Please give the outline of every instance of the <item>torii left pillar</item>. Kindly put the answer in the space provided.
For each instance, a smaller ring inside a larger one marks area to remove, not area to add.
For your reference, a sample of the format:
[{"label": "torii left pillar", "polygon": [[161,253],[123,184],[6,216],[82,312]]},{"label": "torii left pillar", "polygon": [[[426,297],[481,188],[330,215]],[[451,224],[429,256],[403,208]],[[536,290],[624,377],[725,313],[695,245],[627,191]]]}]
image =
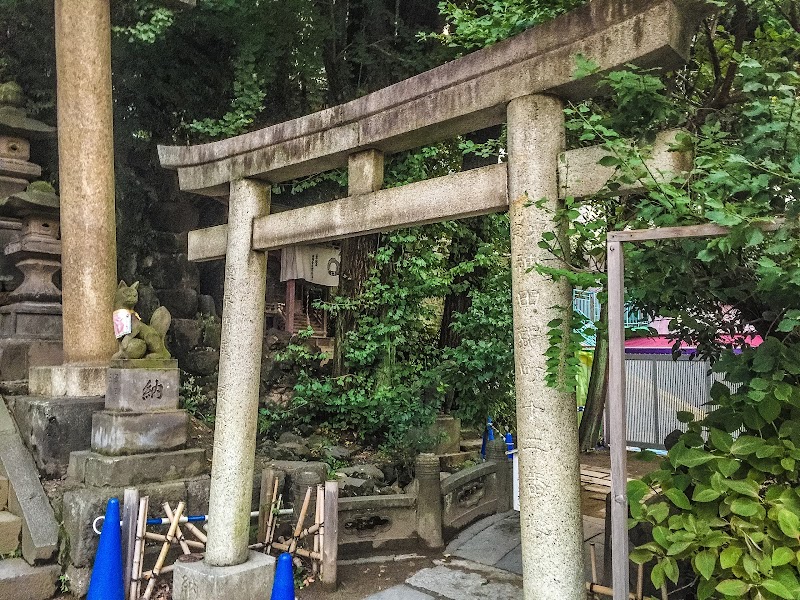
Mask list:
[{"label": "torii left pillar", "polygon": [[248,550],[255,449],[266,286],[266,253],[252,250],[253,219],[269,214],[271,184],[254,180],[231,181],[222,320],[222,335],[209,506],[209,529],[205,557],[202,562],[177,562],[173,578],[173,599],[178,600],[208,600],[215,599],[260,600],[272,588],[275,560],[272,556]]}]

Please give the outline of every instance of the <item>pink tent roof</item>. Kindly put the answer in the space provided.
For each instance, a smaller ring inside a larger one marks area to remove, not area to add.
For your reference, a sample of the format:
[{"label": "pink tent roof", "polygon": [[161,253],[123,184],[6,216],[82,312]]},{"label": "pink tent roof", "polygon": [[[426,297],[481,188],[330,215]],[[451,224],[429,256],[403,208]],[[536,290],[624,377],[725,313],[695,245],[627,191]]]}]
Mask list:
[{"label": "pink tent roof", "polygon": [[[666,335],[660,335],[649,337],[639,337],[626,340],[625,344],[626,352],[637,353],[653,352],[654,353],[664,353],[671,352],[674,341]],[[745,343],[752,347],[758,347],[763,341],[761,336],[745,336]],[[721,335],[719,341],[726,344],[730,344],[737,340],[741,340],[741,336]],[[694,346],[682,342],[681,347],[684,350],[693,350]]]}]

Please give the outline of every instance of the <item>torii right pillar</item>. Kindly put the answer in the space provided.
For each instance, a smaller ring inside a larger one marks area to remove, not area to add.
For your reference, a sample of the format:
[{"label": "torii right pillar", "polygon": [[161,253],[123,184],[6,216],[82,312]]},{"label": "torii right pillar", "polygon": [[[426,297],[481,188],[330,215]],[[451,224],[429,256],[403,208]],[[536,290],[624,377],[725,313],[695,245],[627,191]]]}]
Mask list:
[{"label": "torii right pillar", "polygon": [[[570,287],[566,281],[555,282],[535,271],[535,265],[552,263],[555,257],[538,246],[542,233],[553,229],[553,213],[558,206],[557,158],[566,145],[562,100],[548,95],[531,95],[512,100],[507,107],[508,144],[508,190],[511,233],[512,282],[517,420],[520,474],[520,511],[524,592],[524,600],[583,600],[586,596],[585,584],[576,406],[574,395],[547,386],[545,382],[546,365],[549,342],[547,325],[552,319],[565,319],[572,304]],[[567,356],[562,356],[562,370]]]}]

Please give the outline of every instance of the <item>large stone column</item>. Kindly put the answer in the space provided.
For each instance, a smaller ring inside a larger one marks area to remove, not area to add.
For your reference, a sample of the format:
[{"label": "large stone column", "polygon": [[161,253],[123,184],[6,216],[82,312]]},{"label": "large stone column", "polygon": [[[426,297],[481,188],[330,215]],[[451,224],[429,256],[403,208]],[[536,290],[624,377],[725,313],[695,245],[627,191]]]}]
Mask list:
[{"label": "large stone column", "polygon": [[248,559],[248,539],[252,498],[260,367],[262,351],[266,278],[266,253],[251,251],[252,225],[254,218],[269,214],[270,184],[253,180],[240,180],[231,183],[223,306],[222,333],[209,507],[209,527],[205,561],[208,565],[222,567],[241,564]]},{"label": "large stone column", "polygon": [[110,0],[55,0],[59,163],[61,211],[63,294],[63,337],[65,364],[106,365],[116,348],[111,319],[116,275],[116,258],[112,113]]},{"label": "large stone column", "polygon": [[[561,100],[550,96],[538,95],[513,99],[508,106],[508,186],[510,206],[515,367],[520,476],[520,495],[524,596],[526,600],[583,600],[585,596],[576,406],[575,396],[546,386],[545,380],[548,321],[565,316],[555,306],[570,307],[571,290],[566,283],[555,283],[531,269],[537,264],[552,262],[554,257],[538,246],[542,233],[553,229],[552,214],[558,203],[557,159],[565,144],[564,120]],[[528,205],[545,199],[544,208]]]}]

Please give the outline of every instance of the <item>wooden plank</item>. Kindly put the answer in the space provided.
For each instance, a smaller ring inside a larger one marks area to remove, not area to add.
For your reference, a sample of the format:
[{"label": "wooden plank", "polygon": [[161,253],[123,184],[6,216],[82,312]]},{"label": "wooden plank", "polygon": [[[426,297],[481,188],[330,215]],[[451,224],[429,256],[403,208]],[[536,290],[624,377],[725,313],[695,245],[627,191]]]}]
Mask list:
[{"label": "wooden plank", "polygon": [[611,491],[611,486],[587,485],[581,487],[590,492],[596,492],[606,494]]},{"label": "wooden plank", "polygon": [[582,476],[599,477],[603,477],[610,478],[611,474],[611,469],[605,470],[595,470],[591,471],[582,469],[580,470]]},{"label": "wooden plank", "polygon": [[610,479],[603,480],[595,479],[587,479],[581,478],[581,483],[587,486],[593,485],[596,486],[601,486],[610,487],[611,483]]},{"label": "wooden plank", "polygon": [[121,533],[122,540],[123,570],[123,580],[126,584],[125,591],[126,598],[130,598],[130,587],[127,583],[131,580],[131,575],[133,571],[134,553],[136,542],[139,505],[139,491],[135,488],[127,488],[124,490],[123,503],[123,509]]},{"label": "wooden plank", "polygon": [[613,600],[627,600],[629,591],[628,531],[627,524],[628,513],[627,492],[627,452],[625,388],[624,333],[624,261],[622,243],[618,241],[609,241],[607,245],[609,357],[608,407],[610,426],[609,438],[610,444],[612,479],[611,521],[612,534],[612,577],[614,593]]},{"label": "wooden plank", "polygon": [[333,591],[337,588],[338,530],[338,496],[339,492],[338,481],[325,481],[325,489],[323,518],[324,526],[324,534],[322,542],[322,553],[321,580],[324,587],[329,591]]},{"label": "wooden plank", "polygon": [[581,465],[581,472],[595,473],[610,474],[611,472],[612,469],[598,466],[593,466]]},{"label": "wooden plank", "polygon": [[[607,238],[608,242],[639,242],[655,240],[678,239],[705,237],[717,237],[727,235],[732,228],[711,224],[696,225],[672,227],[665,227],[649,229],[619,231],[609,232]],[[777,220],[772,223],[760,223],[754,225],[765,232],[776,231],[785,221]]]}]

